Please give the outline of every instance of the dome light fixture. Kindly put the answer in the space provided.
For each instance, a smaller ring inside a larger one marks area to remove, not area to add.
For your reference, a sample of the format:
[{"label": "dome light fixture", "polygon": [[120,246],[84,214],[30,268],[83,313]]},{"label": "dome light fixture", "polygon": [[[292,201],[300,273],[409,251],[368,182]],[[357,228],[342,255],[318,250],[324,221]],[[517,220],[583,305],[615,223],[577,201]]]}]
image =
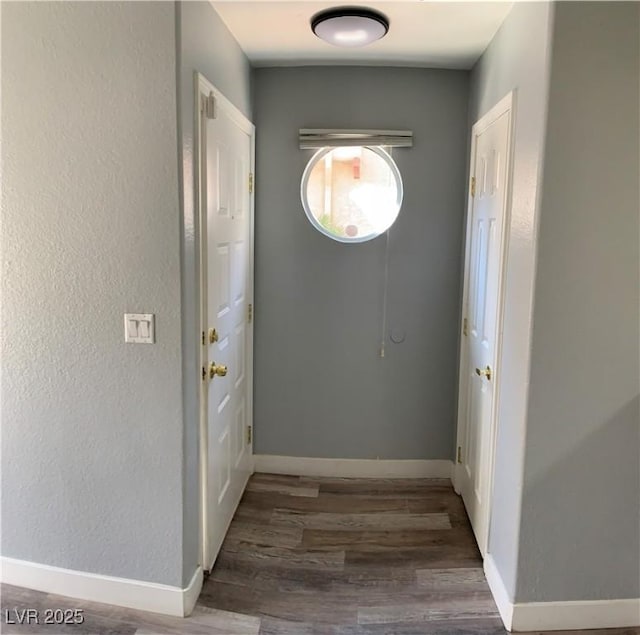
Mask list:
[{"label": "dome light fixture", "polygon": [[338,7],[325,10],[315,15],[311,20],[311,28],[316,36],[333,45],[343,47],[352,48],[365,46],[385,36],[389,29],[389,20],[382,14],[369,8],[349,7]]}]

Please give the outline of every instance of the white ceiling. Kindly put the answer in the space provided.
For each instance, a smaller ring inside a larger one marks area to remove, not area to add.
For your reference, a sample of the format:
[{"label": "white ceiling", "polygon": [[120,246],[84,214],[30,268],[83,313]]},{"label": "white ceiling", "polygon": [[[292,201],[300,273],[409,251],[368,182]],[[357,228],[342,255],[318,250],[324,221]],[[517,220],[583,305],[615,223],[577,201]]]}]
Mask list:
[{"label": "white ceiling", "polygon": [[320,2],[310,0],[275,2],[268,0],[212,0],[212,4],[255,66],[300,65],[387,65],[466,69],[470,69],[486,47],[512,7],[512,1],[485,2],[481,1],[458,2],[403,0],[380,2],[365,2],[367,6],[383,12],[390,19],[390,30],[385,38],[361,49],[342,49],[325,43],[313,34],[309,25],[310,18],[319,11],[334,6],[354,5],[349,2]]}]

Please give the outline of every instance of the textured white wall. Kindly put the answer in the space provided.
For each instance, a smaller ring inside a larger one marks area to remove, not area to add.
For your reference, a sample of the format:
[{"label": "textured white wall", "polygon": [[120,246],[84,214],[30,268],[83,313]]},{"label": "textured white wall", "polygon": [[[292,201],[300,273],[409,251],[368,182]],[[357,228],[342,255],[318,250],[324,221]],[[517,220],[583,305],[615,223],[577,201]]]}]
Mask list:
[{"label": "textured white wall", "polygon": [[640,176],[640,2],[559,2],[555,14],[548,121],[538,250],[520,546],[516,600],[524,602],[559,600],[596,600],[640,597],[640,341],[640,248],[639,244]]},{"label": "textured white wall", "polygon": [[[179,223],[175,81],[175,20],[173,3],[157,2],[5,3],[2,8],[2,159],[3,163],[2,230],[2,555],[77,570],[178,585],[182,578],[182,430]],[[123,343],[123,312],[156,312],[157,344],[148,346]]]}]

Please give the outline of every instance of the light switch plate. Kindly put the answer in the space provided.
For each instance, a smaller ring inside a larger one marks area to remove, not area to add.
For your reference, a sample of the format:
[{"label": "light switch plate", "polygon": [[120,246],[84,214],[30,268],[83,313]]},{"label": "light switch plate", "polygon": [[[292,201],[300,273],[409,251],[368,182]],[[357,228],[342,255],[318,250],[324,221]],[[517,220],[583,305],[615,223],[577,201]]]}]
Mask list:
[{"label": "light switch plate", "polygon": [[155,314],[135,314],[124,314],[125,342],[132,343],[154,344],[155,340]]}]

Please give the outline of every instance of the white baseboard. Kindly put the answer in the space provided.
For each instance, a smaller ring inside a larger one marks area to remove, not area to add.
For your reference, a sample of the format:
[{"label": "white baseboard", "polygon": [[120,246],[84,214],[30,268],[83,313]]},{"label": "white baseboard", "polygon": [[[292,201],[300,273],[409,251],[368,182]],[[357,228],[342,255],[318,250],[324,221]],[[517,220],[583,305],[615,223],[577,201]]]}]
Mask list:
[{"label": "white baseboard", "polygon": [[189,616],[193,611],[202,589],[204,578],[202,567],[199,565],[196,569],[187,587],[181,590],[182,594],[182,616]]},{"label": "white baseboard", "polygon": [[190,614],[199,595],[203,582],[203,572],[201,567],[197,568],[188,586],[183,588],[160,584],[72,570],[4,557],[0,561],[0,578],[3,583],[69,597],[141,610],[182,617]]},{"label": "white baseboard", "polygon": [[640,626],[640,598],[605,600],[514,603],[510,600],[502,579],[491,556],[487,555],[484,562],[484,569],[487,580],[505,627],[509,632],[619,628]]},{"label": "white baseboard", "polygon": [[633,627],[640,627],[640,598],[635,599],[624,599],[580,601],[517,603],[513,606],[513,619],[512,628],[514,632],[538,630],[558,630],[599,629]]},{"label": "white baseboard", "polygon": [[310,476],[368,478],[451,478],[453,463],[449,460],[406,460],[364,459],[340,459],[305,457],[298,457],[271,455],[254,455],[254,470],[259,472],[303,476]]},{"label": "white baseboard", "polygon": [[487,554],[484,560],[484,572],[492,594],[505,627],[508,631],[512,631],[513,615],[514,606],[510,599],[502,578],[496,566],[491,554]]}]

